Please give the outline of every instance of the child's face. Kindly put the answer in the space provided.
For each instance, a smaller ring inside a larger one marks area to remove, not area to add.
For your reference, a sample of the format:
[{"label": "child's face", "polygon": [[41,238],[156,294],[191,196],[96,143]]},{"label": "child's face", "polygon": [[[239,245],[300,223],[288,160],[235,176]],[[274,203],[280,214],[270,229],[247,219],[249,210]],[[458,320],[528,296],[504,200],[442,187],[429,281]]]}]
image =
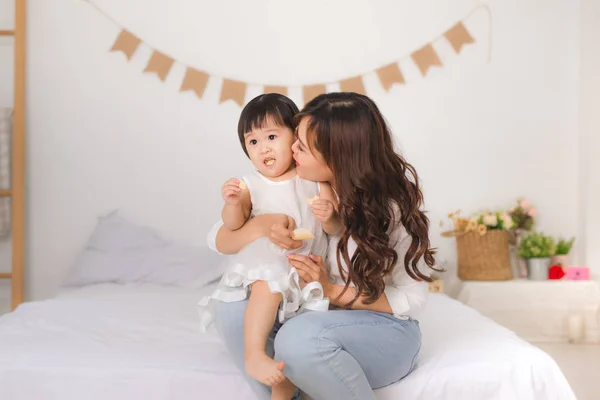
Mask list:
[{"label": "child's face", "polygon": [[245,134],[245,147],[252,162],[259,172],[268,177],[275,178],[280,176],[289,170],[293,162],[292,152],[291,147],[295,139],[293,133],[289,128],[276,125],[272,123],[266,123],[263,128],[253,130]]}]

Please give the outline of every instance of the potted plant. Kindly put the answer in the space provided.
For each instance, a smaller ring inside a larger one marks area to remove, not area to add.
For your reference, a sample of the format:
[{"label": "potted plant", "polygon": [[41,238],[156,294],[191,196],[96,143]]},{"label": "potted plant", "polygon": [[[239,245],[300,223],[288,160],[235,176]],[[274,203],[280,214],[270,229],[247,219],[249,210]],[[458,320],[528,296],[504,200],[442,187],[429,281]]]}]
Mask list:
[{"label": "potted plant", "polygon": [[516,239],[516,246],[511,246],[511,255],[515,276],[523,277],[527,277],[527,269],[526,264],[523,259],[519,259],[517,247],[521,239],[525,234],[533,229],[535,225],[537,212],[536,208],[526,199],[520,196],[516,201],[516,205],[508,209],[508,214],[512,219],[514,223],[512,229],[512,231]]},{"label": "potted plant", "polygon": [[518,252],[519,256],[525,259],[527,263],[528,280],[547,280],[549,269],[551,262],[551,257],[555,254],[556,248],[555,239],[540,232],[533,231],[522,238],[518,246]]},{"label": "potted plant", "polygon": [[572,238],[568,241],[562,238],[561,237],[558,241],[556,248],[555,253],[552,258],[552,265],[559,265],[564,268],[569,267],[569,254],[573,245],[575,238]]}]

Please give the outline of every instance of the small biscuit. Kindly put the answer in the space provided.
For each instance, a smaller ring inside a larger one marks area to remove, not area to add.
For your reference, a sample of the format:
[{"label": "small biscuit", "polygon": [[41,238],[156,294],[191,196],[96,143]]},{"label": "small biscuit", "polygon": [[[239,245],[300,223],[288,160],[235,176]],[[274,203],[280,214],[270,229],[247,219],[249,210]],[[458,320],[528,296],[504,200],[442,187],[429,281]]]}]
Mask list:
[{"label": "small biscuit", "polygon": [[297,240],[302,240],[311,239],[315,238],[313,234],[308,230],[304,228],[298,228],[293,231],[292,239]]},{"label": "small biscuit", "polygon": [[240,180],[239,187],[240,189],[245,190],[247,187],[246,183],[242,180]]},{"label": "small biscuit", "polygon": [[307,198],[307,201],[309,205],[313,205],[312,204],[314,201],[319,199],[318,195],[316,195],[312,198]]}]

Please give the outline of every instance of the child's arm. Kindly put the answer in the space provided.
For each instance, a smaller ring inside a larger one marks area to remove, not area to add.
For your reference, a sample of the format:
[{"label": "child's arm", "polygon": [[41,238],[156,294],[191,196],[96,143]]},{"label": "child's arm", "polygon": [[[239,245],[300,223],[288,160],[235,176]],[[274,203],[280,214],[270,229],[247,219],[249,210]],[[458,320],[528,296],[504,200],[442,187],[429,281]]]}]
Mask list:
[{"label": "child's arm", "polygon": [[319,198],[314,200],[311,205],[314,215],[321,221],[323,229],[328,235],[336,235],[342,230],[343,226],[339,217],[338,210],[338,202],[332,187],[327,183],[320,183],[320,193]]},{"label": "child's arm", "polygon": [[223,185],[222,194],[225,204],[222,211],[222,217],[224,225],[227,229],[234,231],[242,227],[249,217],[251,208],[251,203],[250,194],[247,188],[243,185],[244,189],[240,188],[240,180],[232,178]]}]

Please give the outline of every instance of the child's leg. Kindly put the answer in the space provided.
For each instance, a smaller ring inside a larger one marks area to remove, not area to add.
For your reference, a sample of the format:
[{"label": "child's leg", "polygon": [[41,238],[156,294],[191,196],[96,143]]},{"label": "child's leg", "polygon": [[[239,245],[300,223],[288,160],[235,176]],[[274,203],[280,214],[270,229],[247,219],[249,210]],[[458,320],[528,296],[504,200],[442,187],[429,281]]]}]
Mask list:
[{"label": "child's leg", "polygon": [[269,386],[274,386],[280,383],[284,378],[283,372],[284,366],[284,362],[277,362],[271,358],[266,353],[266,344],[270,333],[273,327],[277,313],[282,297],[280,293],[272,293],[269,288],[267,282],[263,281],[257,281],[252,284],[251,293],[245,313],[244,329],[245,351],[245,366],[247,374],[258,381]]},{"label": "child's leg", "polygon": [[295,392],[296,388],[292,382],[285,378],[281,383],[273,387],[272,386],[272,391],[271,400],[290,400]]}]

